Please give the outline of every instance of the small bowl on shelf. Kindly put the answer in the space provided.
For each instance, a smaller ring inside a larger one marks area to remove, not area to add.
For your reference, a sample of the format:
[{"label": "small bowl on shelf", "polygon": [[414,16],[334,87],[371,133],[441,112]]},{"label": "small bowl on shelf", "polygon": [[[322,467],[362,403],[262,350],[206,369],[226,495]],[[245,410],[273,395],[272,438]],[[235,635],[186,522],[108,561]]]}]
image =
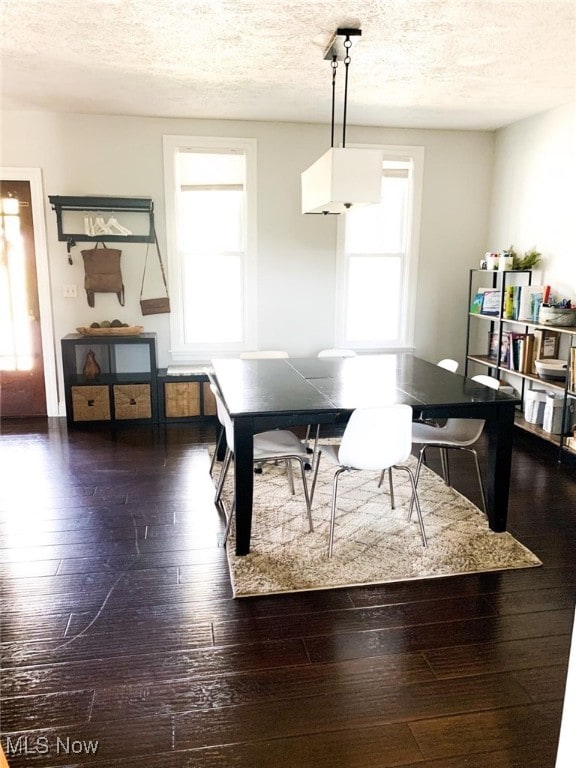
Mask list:
[{"label": "small bowl on shelf", "polygon": [[561,381],[565,380],[567,372],[567,364],[566,360],[550,358],[552,359],[538,359],[534,362],[539,378],[546,380],[554,380]]}]

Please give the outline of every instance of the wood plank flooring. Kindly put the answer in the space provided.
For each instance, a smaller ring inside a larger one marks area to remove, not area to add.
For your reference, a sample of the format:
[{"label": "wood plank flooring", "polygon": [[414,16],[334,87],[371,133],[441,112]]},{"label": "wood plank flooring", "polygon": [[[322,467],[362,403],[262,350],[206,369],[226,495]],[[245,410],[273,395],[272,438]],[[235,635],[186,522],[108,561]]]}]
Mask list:
[{"label": "wood plank flooring", "polygon": [[[576,470],[558,463],[546,444],[519,432],[515,437],[509,530],[545,562],[541,568],[253,599],[233,600],[221,537],[224,523],[215,508],[205,443],[213,439],[213,428],[173,424],[162,430],[131,428],[116,432],[68,431],[63,419],[2,423],[0,432],[1,678],[1,742],[11,768],[65,766],[89,768],[319,768],[488,768],[554,768],[576,595]],[[478,503],[478,488],[469,455],[452,461],[452,484]]]}]

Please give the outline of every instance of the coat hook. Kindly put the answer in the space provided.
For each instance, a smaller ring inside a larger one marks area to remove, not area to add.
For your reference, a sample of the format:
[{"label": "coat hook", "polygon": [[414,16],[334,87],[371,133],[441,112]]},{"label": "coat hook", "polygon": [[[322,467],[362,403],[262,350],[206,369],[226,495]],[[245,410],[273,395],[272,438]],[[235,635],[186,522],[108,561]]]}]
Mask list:
[{"label": "coat hook", "polygon": [[67,244],[68,262],[71,266],[73,263],[71,253],[71,248],[76,246],[76,242],[71,238],[67,238]]}]

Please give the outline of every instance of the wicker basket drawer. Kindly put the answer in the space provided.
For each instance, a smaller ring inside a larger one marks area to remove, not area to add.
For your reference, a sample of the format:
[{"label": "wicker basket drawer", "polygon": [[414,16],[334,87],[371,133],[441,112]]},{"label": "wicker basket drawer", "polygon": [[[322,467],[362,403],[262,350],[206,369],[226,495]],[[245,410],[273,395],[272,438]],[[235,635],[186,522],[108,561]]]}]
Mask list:
[{"label": "wicker basket drawer", "polygon": [[170,382],[164,384],[165,404],[165,415],[167,418],[176,417],[184,417],[197,416],[201,414],[200,403],[200,382],[195,381],[191,382]]},{"label": "wicker basket drawer", "polygon": [[108,386],[71,386],[72,402],[73,420],[77,422],[82,421],[90,421],[111,420],[109,392]]},{"label": "wicker basket drawer", "polygon": [[203,382],[203,411],[204,415],[209,415],[213,416],[217,413],[215,397],[211,389],[209,382]]},{"label": "wicker basket drawer", "polygon": [[119,420],[136,419],[152,419],[151,389],[149,384],[118,384],[113,386],[115,418]]}]

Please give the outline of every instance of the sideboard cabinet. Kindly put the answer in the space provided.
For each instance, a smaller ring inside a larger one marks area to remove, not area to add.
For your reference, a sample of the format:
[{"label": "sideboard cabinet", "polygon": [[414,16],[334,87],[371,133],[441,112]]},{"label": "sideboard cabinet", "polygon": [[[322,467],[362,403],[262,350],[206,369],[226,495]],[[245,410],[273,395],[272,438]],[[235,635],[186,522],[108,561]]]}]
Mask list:
[{"label": "sideboard cabinet", "polygon": [[185,375],[170,375],[166,369],[157,369],[156,333],[142,333],[138,335],[92,335],[69,334],[61,340],[66,410],[68,425],[74,427],[93,425],[100,426],[126,424],[159,424],[183,422],[216,422],[216,407],[205,366],[192,366],[193,370]]},{"label": "sideboard cabinet", "polygon": [[[158,421],[156,374],[156,333],[143,333],[138,335],[85,336],[78,334],[69,334],[61,340],[67,421],[70,426],[91,423],[101,424],[134,423],[154,423]],[[94,360],[99,370],[95,373],[86,365],[88,357]]]}]

